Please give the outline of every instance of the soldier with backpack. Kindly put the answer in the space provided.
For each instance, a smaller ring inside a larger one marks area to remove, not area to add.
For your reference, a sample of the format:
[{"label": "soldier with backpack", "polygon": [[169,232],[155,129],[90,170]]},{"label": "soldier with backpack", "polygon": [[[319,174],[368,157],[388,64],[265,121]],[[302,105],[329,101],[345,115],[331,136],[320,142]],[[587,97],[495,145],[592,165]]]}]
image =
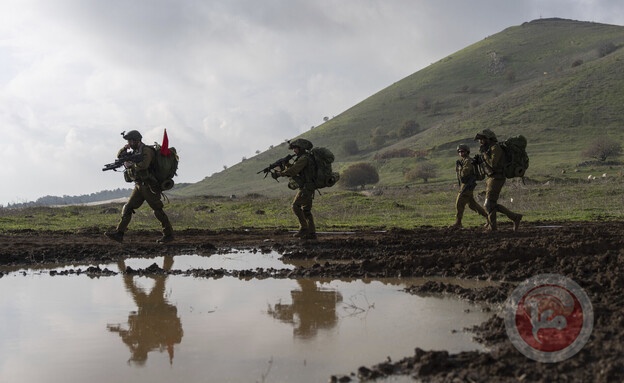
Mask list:
[{"label": "soldier with backpack", "polygon": [[506,181],[506,177],[504,170],[506,163],[505,153],[498,141],[495,133],[488,129],[486,129],[475,135],[475,141],[479,140],[480,146],[480,151],[486,175],[486,197],[484,207],[488,215],[489,231],[497,231],[497,220],[496,213],[500,212],[506,215],[513,223],[513,230],[517,231],[522,218],[522,214],[515,213],[498,203],[500,193]]},{"label": "soldier with backpack", "polygon": [[299,222],[299,230],[293,235],[302,239],[317,239],[314,219],[312,213],[312,206],[316,188],[315,181],[315,167],[314,160],[310,153],[313,146],[311,142],[305,139],[297,139],[289,143],[289,149],[293,149],[295,156],[294,163],[283,170],[274,172],[274,177],[290,177],[289,188],[298,191],[292,203],[292,209]]},{"label": "soldier with backpack", "polygon": [[470,156],[470,148],[465,144],[460,144],[457,148],[457,152],[460,157],[456,162],[456,170],[459,187],[460,189],[456,199],[456,221],[450,228],[457,229],[462,228],[462,220],[466,205],[471,209],[487,219],[488,215],[482,206],[477,203],[474,197],[474,190],[477,184],[476,180],[483,180],[479,171],[479,164],[475,164],[473,159]]},{"label": "soldier with backpack", "polygon": [[124,163],[125,170],[124,177],[128,182],[134,182],[135,185],[127,203],[123,206],[121,218],[115,230],[105,232],[106,237],[121,243],[125,233],[135,211],[145,202],[153,209],[154,215],[161,223],[163,236],[156,241],[159,243],[167,243],[173,241],[173,228],[168,218],[163,209],[164,205],[161,199],[162,193],[161,185],[153,173],[156,151],[153,147],[146,145],[142,142],[142,136],[137,130],[133,130],[123,135],[123,139],[127,140],[127,144],[119,150],[117,157],[119,157],[130,150],[135,154],[143,154],[141,162],[128,162]]}]

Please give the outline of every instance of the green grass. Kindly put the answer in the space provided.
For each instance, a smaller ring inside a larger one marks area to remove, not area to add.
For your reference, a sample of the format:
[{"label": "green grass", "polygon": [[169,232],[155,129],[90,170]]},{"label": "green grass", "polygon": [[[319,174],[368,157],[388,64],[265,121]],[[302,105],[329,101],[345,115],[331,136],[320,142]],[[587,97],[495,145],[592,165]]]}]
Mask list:
[{"label": "green grass", "polygon": [[[436,183],[405,188],[383,188],[381,195],[375,195],[379,190],[352,191],[330,190],[315,198],[313,211],[319,231],[367,229],[412,228],[424,226],[445,227],[454,222],[456,189],[452,183]],[[624,177],[616,175],[590,182],[581,178],[553,179],[547,182],[532,182],[524,185],[518,180],[510,181],[505,187],[499,201],[510,209],[524,214],[526,222],[547,221],[572,221],[617,220],[624,219]],[[208,196],[179,199],[171,199],[165,208],[176,230],[191,229],[204,229],[217,230],[237,228],[278,229],[297,229],[296,219],[289,208],[294,192],[287,196],[271,197],[252,195],[235,198]],[[105,230],[116,225],[123,204],[108,204],[97,206],[33,207],[18,209],[0,209],[0,231],[21,230],[52,230],[56,231]],[[136,211],[129,230],[159,230],[159,224],[153,216],[150,208],[146,205]],[[464,226],[477,226],[483,224],[483,219],[468,209],[464,218]],[[476,190],[477,194],[484,189],[481,183]]]}]

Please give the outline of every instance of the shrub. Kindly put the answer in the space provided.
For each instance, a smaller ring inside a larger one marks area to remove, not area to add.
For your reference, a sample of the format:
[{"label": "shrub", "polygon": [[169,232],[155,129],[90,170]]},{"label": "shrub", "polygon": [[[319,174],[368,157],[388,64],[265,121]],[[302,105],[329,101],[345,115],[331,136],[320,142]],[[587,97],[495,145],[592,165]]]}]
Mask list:
[{"label": "shrub", "polygon": [[589,158],[594,158],[602,162],[606,161],[607,158],[620,155],[622,152],[622,147],[619,143],[614,141],[608,137],[605,136],[597,138],[591,142],[587,148],[583,151],[582,155]]},{"label": "shrub", "polygon": [[437,177],[437,168],[434,164],[427,162],[419,164],[416,168],[411,170],[405,174],[405,178],[409,181],[413,182],[419,179],[423,179],[423,182],[427,183],[429,179]]},{"label": "shrub", "polygon": [[400,149],[395,149],[389,150],[379,154],[379,153],[374,156],[375,161],[376,160],[382,159],[399,158],[405,158],[414,157],[416,156],[416,152],[408,148],[404,148]]},{"label": "shrub", "polygon": [[375,148],[380,148],[385,144],[386,140],[386,136],[378,135],[377,136],[373,136],[371,139],[371,145]]},{"label": "shrub", "polygon": [[354,155],[360,152],[356,141],[352,139],[343,142],[342,147],[343,150],[345,154],[350,155]]},{"label": "shrub", "polygon": [[405,121],[403,125],[399,128],[398,135],[402,138],[406,138],[411,136],[417,133],[420,126],[419,125],[416,121],[412,120],[407,120],[409,121]]},{"label": "shrub", "polygon": [[617,48],[614,43],[610,42],[601,45],[598,49],[598,53],[599,57],[604,57],[613,52],[617,49]]},{"label": "shrub", "polygon": [[374,166],[368,163],[356,163],[351,165],[341,173],[339,184],[345,187],[354,187],[361,186],[363,187],[367,184],[374,184],[379,182],[379,175]]}]

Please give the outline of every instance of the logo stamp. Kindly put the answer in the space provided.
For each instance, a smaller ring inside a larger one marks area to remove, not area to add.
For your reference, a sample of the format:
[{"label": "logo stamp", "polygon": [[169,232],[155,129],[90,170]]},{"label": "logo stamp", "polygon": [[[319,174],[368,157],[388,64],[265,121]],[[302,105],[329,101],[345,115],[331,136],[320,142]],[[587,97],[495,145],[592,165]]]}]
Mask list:
[{"label": "logo stamp", "polygon": [[536,361],[548,363],[559,362],[569,358],[579,352],[588,341],[593,329],[594,317],[592,305],[585,291],[573,280],[557,274],[540,274],[525,281],[515,288],[507,302],[504,311],[504,317],[507,334],[513,345],[525,356]]}]

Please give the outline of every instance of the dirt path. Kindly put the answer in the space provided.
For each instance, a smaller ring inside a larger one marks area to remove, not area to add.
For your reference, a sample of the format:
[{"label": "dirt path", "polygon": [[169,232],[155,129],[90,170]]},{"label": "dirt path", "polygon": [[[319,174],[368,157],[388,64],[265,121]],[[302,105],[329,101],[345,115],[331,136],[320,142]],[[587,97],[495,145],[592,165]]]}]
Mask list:
[{"label": "dirt path", "polygon": [[[518,233],[512,232],[510,226],[502,225],[500,232],[485,234],[476,228],[453,231],[446,229],[423,227],[411,230],[389,230],[385,232],[359,231],[351,233],[321,233],[317,242],[302,242],[293,238],[289,232],[245,230],[216,232],[205,230],[190,230],[176,233],[176,241],[166,245],[157,244],[158,233],[129,231],[123,245],[109,240],[99,232],[88,231],[75,233],[41,232],[5,232],[1,233],[0,265],[25,265],[116,260],[120,257],[153,256],[167,254],[209,254],[219,249],[252,248],[278,251],[288,258],[317,259],[315,266],[274,273],[270,277],[285,278],[314,277],[345,278],[367,278],[422,276],[445,276],[502,281],[501,287],[478,290],[468,290],[441,284],[428,284],[408,291],[417,294],[435,292],[457,293],[468,299],[503,303],[518,283],[537,274],[554,273],[568,277],[580,285],[590,298],[595,317],[593,332],[588,342],[578,354],[560,363],[539,363],[527,358],[516,350],[506,335],[504,321],[493,314],[492,319],[475,330],[481,340],[493,347],[490,353],[463,353],[455,355],[419,350],[401,360],[363,367],[353,373],[364,379],[387,374],[403,373],[417,376],[426,381],[490,382],[495,381],[582,381],[603,382],[624,381],[624,222],[587,222],[583,223],[533,223],[524,225]],[[347,374],[331,378],[337,381],[350,379]],[[245,277],[255,277],[257,272],[246,272]]]}]

